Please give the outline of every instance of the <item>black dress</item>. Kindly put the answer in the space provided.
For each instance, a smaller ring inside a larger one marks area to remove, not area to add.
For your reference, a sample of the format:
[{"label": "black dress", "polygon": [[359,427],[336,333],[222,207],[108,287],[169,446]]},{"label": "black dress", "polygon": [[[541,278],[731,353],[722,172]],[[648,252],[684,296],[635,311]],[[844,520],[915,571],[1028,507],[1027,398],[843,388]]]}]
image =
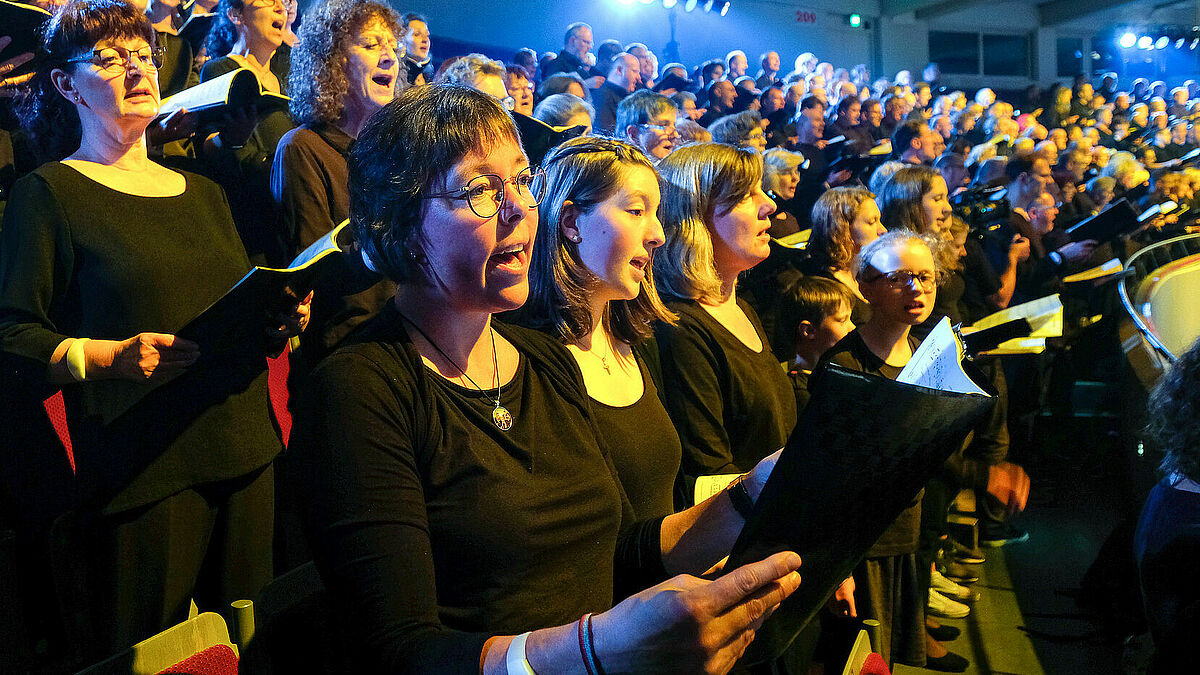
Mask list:
[{"label": "black dress", "polygon": [[[70,419],[75,463],[70,485],[53,486],[73,494],[83,536],[69,541],[78,575],[63,575],[59,583],[89,577],[75,610],[91,614],[105,649],[119,649],[186,618],[189,596],[206,608],[253,595],[271,578],[271,494],[269,465],[282,448],[270,415],[264,353],[249,344],[242,354],[200,363],[166,384],[103,380],[61,385]],[[24,392],[53,390],[44,377],[53,352],[68,336],[123,340],[143,331],[174,333],[241,279],[250,267],[220,188],[200,176],[185,173],[186,190],[176,197],[140,197],[114,191],[62,163],[52,161],[17,182],[6,215],[0,247],[0,348],[8,359],[24,364]],[[218,598],[193,589],[201,574],[221,584]],[[226,516],[234,529],[225,531],[223,546],[211,533]],[[23,448],[28,454],[62,452],[62,447]],[[238,562],[230,566],[224,552],[235,551]]]},{"label": "black dress", "polygon": [[501,431],[493,424],[491,394],[459,386],[429,372],[405,332],[395,305],[390,303],[377,317],[316,369],[290,447],[300,468],[307,528],[319,568],[348,628],[363,644],[371,672],[478,673],[481,649],[488,637],[559,625],[611,607],[616,572],[630,571],[645,588],[663,577],[660,547],[661,518],[634,524],[631,507],[597,438],[596,423],[575,360],[552,336],[495,322],[495,330],[519,349],[521,362],[511,382],[503,387],[502,401],[514,418],[512,429]]},{"label": "black dress", "polygon": [[[288,257],[292,259],[349,217],[349,176],[347,158],[352,138],[333,125],[322,124],[312,127],[302,126],[287,132],[282,138],[275,153],[271,174],[271,194],[279,208]],[[338,274],[316,281],[309,328],[301,337],[300,357],[310,368],[331,352],[346,335],[375,315],[395,293],[396,284],[365,267],[351,231],[345,227],[338,242],[344,253],[344,262]]]},{"label": "black dress", "polygon": [[[866,557],[854,571],[859,618],[879,619],[881,643],[876,650],[889,664],[897,662],[918,666],[925,665],[925,608],[929,569],[923,569],[916,554],[919,543],[922,495],[918,495],[911,506],[901,513],[868,551]],[[822,362],[829,362],[858,371],[895,379],[903,369],[886,363],[870,350],[856,328],[822,357]],[[908,339],[911,347],[915,352],[920,342],[910,334]]]},{"label": "black dress", "polygon": [[754,468],[757,462],[785,445],[796,421],[795,399],[792,386],[775,355],[754,310],[739,297],[738,305],[750,320],[762,344],[761,351],[753,351],[731,333],[694,300],[669,303],[669,308],[680,316],[676,327],[659,324],[656,333],[660,351],[668,410],[679,434],[683,448],[682,472],[685,477],[746,472]]}]

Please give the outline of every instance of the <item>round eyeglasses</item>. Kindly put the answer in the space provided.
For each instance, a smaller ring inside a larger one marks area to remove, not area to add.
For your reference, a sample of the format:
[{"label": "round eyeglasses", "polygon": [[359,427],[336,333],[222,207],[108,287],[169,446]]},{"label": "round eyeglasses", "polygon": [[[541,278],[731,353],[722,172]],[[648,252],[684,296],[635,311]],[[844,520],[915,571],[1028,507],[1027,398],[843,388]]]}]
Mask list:
[{"label": "round eyeglasses", "polygon": [[544,197],[546,180],[544,171],[539,168],[527,167],[514,176],[505,180],[496,174],[482,174],[474,177],[463,187],[449,191],[424,195],[423,199],[438,198],[466,200],[469,207],[479,218],[491,218],[498,213],[506,197],[505,183],[510,183],[514,186],[521,205],[527,208],[536,208]]}]

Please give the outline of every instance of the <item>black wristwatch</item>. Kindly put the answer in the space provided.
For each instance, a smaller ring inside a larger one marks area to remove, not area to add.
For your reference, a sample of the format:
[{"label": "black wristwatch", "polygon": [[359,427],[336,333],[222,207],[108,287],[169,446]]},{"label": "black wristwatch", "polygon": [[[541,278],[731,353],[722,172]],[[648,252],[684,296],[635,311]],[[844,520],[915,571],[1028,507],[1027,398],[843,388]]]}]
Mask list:
[{"label": "black wristwatch", "polygon": [[749,521],[754,512],[755,506],[754,500],[751,497],[745,485],[746,477],[743,476],[730,485],[727,492],[732,505],[737,512],[742,516],[744,520]]}]

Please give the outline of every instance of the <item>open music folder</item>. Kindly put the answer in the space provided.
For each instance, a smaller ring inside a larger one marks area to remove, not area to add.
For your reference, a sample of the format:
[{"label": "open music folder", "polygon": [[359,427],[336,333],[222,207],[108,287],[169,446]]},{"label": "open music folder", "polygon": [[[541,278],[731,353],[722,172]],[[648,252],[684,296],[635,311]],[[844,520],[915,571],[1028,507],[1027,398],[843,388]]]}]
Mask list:
[{"label": "open music folder", "polygon": [[743,661],[744,665],[775,659],[817,613],[884,531],[911,502],[994,403],[986,381],[969,366],[959,368],[975,393],[960,393],[907,384],[826,364],[810,379],[811,398],[757,502],[754,513],[741,532],[724,569],[729,570],[780,551],[792,550],[803,558],[801,587],[766,621]]}]

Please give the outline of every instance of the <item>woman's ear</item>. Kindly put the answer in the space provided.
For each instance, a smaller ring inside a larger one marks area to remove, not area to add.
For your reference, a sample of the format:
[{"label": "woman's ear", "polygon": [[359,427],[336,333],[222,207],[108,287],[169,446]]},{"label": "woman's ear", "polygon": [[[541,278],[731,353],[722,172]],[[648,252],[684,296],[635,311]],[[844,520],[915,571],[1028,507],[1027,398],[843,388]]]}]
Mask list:
[{"label": "woman's ear", "polygon": [[576,244],[581,243],[581,236],[577,225],[577,221],[581,211],[577,204],[569,200],[563,201],[559,222],[559,228],[563,237]]},{"label": "woman's ear", "polygon": [[62,69],[56,68],[51,71],[50,76],[51,81],[56,89],[64,98],[70,102],[78,104],[81,100],[78,90],[74,86],[72,75]]},{"label": "woman's ear", "polygon": [[241,12],[235,8],[229,7],[226,11],[227,17],[230,22],[235,25],[240,25],[241,21]]}]

